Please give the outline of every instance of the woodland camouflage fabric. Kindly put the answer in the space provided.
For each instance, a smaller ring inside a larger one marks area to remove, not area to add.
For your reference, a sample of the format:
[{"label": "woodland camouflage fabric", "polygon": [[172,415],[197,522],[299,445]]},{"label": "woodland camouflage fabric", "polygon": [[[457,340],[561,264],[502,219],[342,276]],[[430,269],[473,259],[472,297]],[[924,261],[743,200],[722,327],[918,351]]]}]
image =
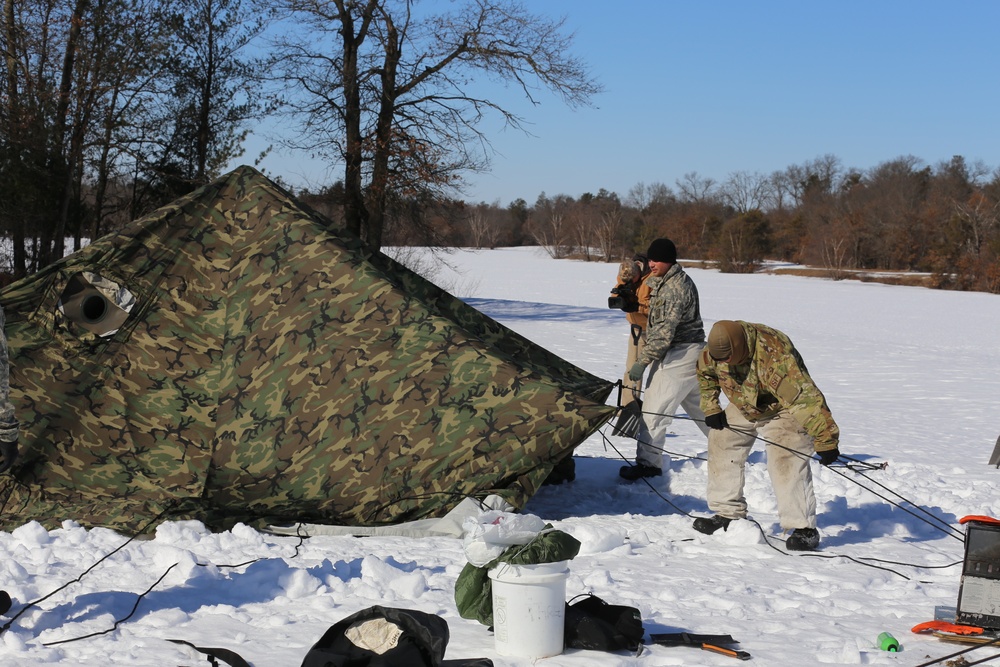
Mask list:
[{"label": "woodland camouflage fabric", "polygon": [[[11,350],[11,396],[21,422],[22,457],[8,474],[0,475],[0,528],[8,530],[34,519],[51,528],[68,519],[134,533],[159,519],[193,518],[219,530],[240,521],[259,525],[292,521],[376,526],[442,515],[465,497],[496,493],[518,508],[532,496],[554,466],[615,412],[604,403],[612,387],[506,328],[320,218],[253,169],[244,167],[0,292]],[[134,296],[127,320],[109,336],[87,329],[57,307],[69,280],[84,271],[99,275]]]},{"label": "woodland camouflage fabric", "polygon": [[0,306],[0,442],[14,442],[18,440],[18,432],[19,426],[15,410],[9,396],[9,357],[7,340],[4,334],[5,324],[4,310]]},{"label": "woodland camouflage fabric", "polygon": [[700,406],[707,416],[724,411],[719,401],[720,389],[750,422],[770,417],[786,409],[814,440],[814,446],[817,451],[831,450],[839,446],[839,429],[827,405],[825,397],[813,381],[800,355],[787,335],[766,325],[737,321],[745,333],[750,359],[746,363],[735,366],[713,359],[706,348],[701,352],[697,367],[700,392]]}]

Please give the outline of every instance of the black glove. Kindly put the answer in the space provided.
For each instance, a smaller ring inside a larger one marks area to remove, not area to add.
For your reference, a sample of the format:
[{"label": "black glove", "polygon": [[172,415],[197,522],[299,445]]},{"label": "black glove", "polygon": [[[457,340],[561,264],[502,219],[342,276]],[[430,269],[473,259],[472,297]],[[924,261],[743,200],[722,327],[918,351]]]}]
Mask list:
[{"label": "black glove", "polygon": [[4,442],[0,441],[0,473],[4,472],[12,466],[18,457],[18,451],[17,440],[10,442]]},{"label": "black glove", "polygon": [[839,458],[840,454],[839,448],[836,447],[830,450],[818,451],[817,454],[822,465],[828,466],[835,462]]},{"label": "black glove", "polygon": [[705,420],[705,424],[712,429],[717,430],[721,430],[727,427],[728,424],[725,412],[718,413],[706,416]]}]

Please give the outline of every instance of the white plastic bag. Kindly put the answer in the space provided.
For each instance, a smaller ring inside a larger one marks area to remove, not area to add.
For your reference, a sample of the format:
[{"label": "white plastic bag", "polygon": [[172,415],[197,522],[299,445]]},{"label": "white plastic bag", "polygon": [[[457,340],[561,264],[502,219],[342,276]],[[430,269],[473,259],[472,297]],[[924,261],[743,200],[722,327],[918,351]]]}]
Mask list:
[{"label": "white plastic bag", "polygon": [[481,567],[498,557],[510,546],[527,544],[545,528],[544,521],[535,515],[527,514],[518,514],[497,510],[489,510],[476,517],[467,517],[463,524],[464,534],[464,549],[468,561],[476,567]]}]

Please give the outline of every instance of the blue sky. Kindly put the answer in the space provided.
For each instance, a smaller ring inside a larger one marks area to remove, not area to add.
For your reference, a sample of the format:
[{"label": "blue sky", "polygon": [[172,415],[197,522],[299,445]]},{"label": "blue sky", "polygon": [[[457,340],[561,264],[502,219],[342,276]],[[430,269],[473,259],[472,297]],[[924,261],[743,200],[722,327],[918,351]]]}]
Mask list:
[{"label": "blue sky", "polygon": [[[513,90],[501,92],[497,99],[526,117],[531,135],[485,126],[497,151],[490,173],[469,176],[464,200],[506,203],[520,197],[532,204],[540,193],[578,195],[604,188],[624,196],[637,182],[674,184],[689,171],[722,182],[734,171],[769,173],[831,153],[845,166],[864,170],[903,155],[912,155],[933,166],[956,155],[1000,167],[1000,2],[989,0],[694,1],[620,0],[612,4],[587,0],[526,0],[531,11],[565,17],[567,27],[576,33],[576,50],[605,89],[590,108],[572,110],[551,94],[542,93],[533,109]],[[312,185],[341,178],[342,169],[275,153],[261,166],[295,185]]]}]

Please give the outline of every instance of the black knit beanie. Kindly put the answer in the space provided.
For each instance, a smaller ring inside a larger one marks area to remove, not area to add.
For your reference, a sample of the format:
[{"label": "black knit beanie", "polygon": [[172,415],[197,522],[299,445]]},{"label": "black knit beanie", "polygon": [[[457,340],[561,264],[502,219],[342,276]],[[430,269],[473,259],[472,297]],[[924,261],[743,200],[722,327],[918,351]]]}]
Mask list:
[{"label": "black knit beanie", "polygon": [[677,253],[675,245],[671,240],[664,238],[660,238],[653,241],[650,245],[647,252],[648,260],[674,264],[677,260]]}]

